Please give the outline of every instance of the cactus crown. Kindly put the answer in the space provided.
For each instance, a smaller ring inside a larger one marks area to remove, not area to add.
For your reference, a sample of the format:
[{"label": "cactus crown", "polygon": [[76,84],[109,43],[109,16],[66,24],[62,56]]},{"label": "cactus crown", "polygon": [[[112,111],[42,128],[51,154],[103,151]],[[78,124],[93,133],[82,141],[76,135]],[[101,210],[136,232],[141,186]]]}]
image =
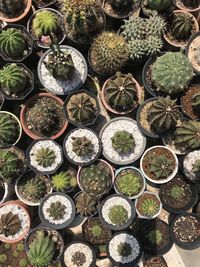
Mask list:
[{"label": "cactus crown", "polygon": [[104,32],[97,37],[96,37],[91,47],[91,53],[90,55],[92,64],[96,70],[102,73],[111,74],[121,69],[126,63],[128,59],[129,55],[128,47],[125,41],[124,37],[120,36],[113,32]]},{"label": "cactus crown", "polygon": [[154,175],[156,179],[165,179],[169,177],[172,173],[174,169],[174,165],[173,167],[174,162],[171,160],[165,155],[157,155],[159,156],[155,156],[149,164],[149,171]]},{"label": "cactus crown", "polygon": [[13,0],[0,0],[0,10],[6,17],[11,18],[15,18],[15,17],[20,15],[23,12],[24,8],[24,1],[22,0],[15,0],[15,2],[13,5]]},{"label": "cactus crown", "polygon": [[19,66],[16,64],[12,63],[5,66],[0,70],[0,85],[2,89],[3,90],[9,95],[13,94],[17,94],[17,93],[25,90],[28,79],[27,75],[23,67]]},{"label": "cactus crown", "polygon": [[76,187],[77,183],[76,177],[75,176],[73,172],[69,171],[62,171],[57,174],[53,176],[52,177],[52,184],[54,189],[59,192],[65,192],[72,188]]},{"label": "cactus crown", "polygon": [[117,225],[122,225],[126,223],[128,219],[128,211],[121,205],[114,205],[114,206],[110,208],[108,215],[109,218],[112,224]]},{"label": "cactus crown", "polygon": [[37,176],[28,180],[23,184],[20,186],[24,189],[22,189],[25,194],[32,199],[37,201],[38,199],[40,200],[45,194],[47,189],[45,181],[43,180],[41,176]]},{"label": "cactus crown", "polygon": [[25,38],[21,30],[13,28],[9,28],[5,30],[3,30],[0,34],[0,50],[2,53],[10,58],[16,58],[24,56],[24,55],[27,51],[25,50],[27,45]]},{"label": "cactus crown", "polygon": [[133,153],[135,148],[135,142],[134,138],[132,134],[124,130],[123,131],[119,131],[115,133],[113,137],[111,138],[112,142],[112,146],[118,153],[123,155]]},{"label": "cactus crown", "polygon": [[171,28],[171,33],[176,39],[180,40],[184,40],[189,38],[192,33],[193,24],[193,20],[192,16],[189,15],[184,13],[174,13],[173,16]]},{"label": "cactus crown", "polygon": [[19,218],[18,215],[11,213],[13,212],[9,212],[5,214],[3,214],[1,215],[0,220],[0,234],[2,234],[6,236],[7,237],[11,235],[15,235],[21,228],[21,223]]},{"label": "cactus crown", "polygon": [[55,201],[57,202],[53,202],[49,205],[51,206],[47,209],[47,214],[48,212],[49,216],[53,218],[53,220],[59,220],[63,219],[64,216],[66,212],[65,213],[66,206],[61,203],[60,201]]},{"label": "cactus crown", "polygon": [[47,236],[45,237],[44,233],[38,230],[37,235],[33,242],[30,244],[28,254],[28,258],[32,265],[36,266],[37,267],[43,267],[48,265],[52,261],[55,251],[55,245],[53,241]]},{"label": "cactus crown", "polygon": [[184,196],[184,189],[181,187],[177,185],[175,185],[171,188],[170,195],[171,197],[177,200],[178,200],[182,197]]},{"label": "cactus crown", "polygon": [[132,251],[132,248],[129,243],[123,242],[122,242],[118,245],[117,250],[118,255],[119,255],[124,258],[125,258],[131,255]]},{"label": "cactus crown", "polygon": [[157,91],[160,91],[166,94],[176,94],[182,91],[187,87],[191,80],[193,76],[193,69],[191,64],[186,56],[180,52],[168,52],[163,55],[157,58],[156,62],[153,64],[152,71],[152,78],[157,88]]},{"label": "cactus crown", "polygon": [[194,94],[191,101],[192,105],[192,106],[195,110],[200,111],[200,93],[199,92],[195,94]]},{"label": "cactus crown", "polygon": [[163,240],[163,234],[158,230],[154,229],[153,231],[152,229],[148,235],[148,238],[151,243],[154,244],[159,245]]},{"label": "cactus crown", "polygon": [[72,148],[73,150],[76,154],[77,155],[81,157],[83,157],[88,156],[92,154],[94,150],[94,146],[90,140],[84,136],[82,137],[73,137]]},{"label": "cactus crown", "polygon": [[144,217],[145,216],[146,216],[150,218],[154,216],[159,212],[160,208],[160,204],[156,196],[151,195],[148,197],[146,197],[146,193],[145,195],[140,198],[142,198],[141,201],[140,211]]},{"label": "cactus crown", "polygon": [[177,121],[180,119],[181,113],[179,110],[179,106],[176,103],[177,99],[173,100],[168,96],[166,98],[162,97],[160,97],[152,103],[152,106],[149,112],[148,119],[148,120],[153,131],[158,132],[164,131],[168,130],[176,125]]},{"label": "cactus crown", "polygon": [[194,173],[199,174],[200,174],[200,159],[199,159],[197,160],[196,160],[192,167],[193,167],[192,170]]},{"label": "cactus crown", "polygon": [[77,213],[84,217],[91,216],[93,216],[97,210],[97,203],[95,199],[89,196],[84,193],[80,193],[76,198],[75,200],[76,204],[76,209]]},{"label": "cactus crown", "polygon": [[45,168],[49,167],[50,165],[51,167],[54,162],[56,158],[55,154],[53,150],[48,148],[43,147],[39,149],[38,149],[35,154],[35,158],[38,164],[39,165]]}]

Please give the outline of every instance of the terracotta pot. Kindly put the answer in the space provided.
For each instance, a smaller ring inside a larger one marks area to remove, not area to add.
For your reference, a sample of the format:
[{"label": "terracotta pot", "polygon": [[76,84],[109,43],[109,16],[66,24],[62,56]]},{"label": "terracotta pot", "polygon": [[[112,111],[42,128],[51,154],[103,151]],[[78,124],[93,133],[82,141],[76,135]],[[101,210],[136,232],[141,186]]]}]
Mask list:
[{"label": "terracotta pot", "polygon": [[[65,103],[60,98],[53,95],[49,93],[40,93],[33,96],[25,102],[25,103],[22,107],[20,114],[20,119],[22,126],[23,129],[28,136],[35,140],[42,138],[40,137],[42,136],[38,136],[32,132],[32,131],[28,129],[25,119],[26,113],[28,109],[29,106],[37,99],[41,97],[47,97],[51,98],[55,100],[60,104],[62,105]],[[62,129],[55,135],[51,137],[52,140],[56,139],[62,135],[67,128],[68,124],[68,121],[66,121]]]}]

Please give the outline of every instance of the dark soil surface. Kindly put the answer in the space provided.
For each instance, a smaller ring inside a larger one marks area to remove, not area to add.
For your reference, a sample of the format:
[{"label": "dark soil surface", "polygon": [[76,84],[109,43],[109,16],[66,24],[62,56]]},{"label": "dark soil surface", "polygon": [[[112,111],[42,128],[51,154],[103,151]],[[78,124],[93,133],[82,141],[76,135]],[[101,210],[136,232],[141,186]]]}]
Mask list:
[{"label": "dark soil surface", "polygon": [[181,99],[182,108],[186,115],[192,119],[196,120],[200,119],[200,111],[198,112],[192,107],[192,103],[191,102],[192,98],[196,93],[200,91],[200,86],[196,85],[197,86],[193,86],[188,89],[185,94]]},{"label": "dark soil surface", "polygon": [[157,257],[153,257],[149,259],[144,262],[144,267],[168,267],[167,263],[166,262],[163,257],[159,256],[161,257],[158,256]]}]

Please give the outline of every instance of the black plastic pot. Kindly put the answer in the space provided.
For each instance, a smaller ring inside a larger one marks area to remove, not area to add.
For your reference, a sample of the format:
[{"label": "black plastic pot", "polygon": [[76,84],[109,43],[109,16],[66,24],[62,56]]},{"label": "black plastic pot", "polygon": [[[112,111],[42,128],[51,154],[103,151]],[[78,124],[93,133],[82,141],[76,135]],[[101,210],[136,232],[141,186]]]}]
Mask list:
[{"label": "black plastic pot", "polygon": [[[185,54],[189,59],[188,55],[189,57],[189,50],[190,46],[195,39],[200,36],[200,32],[195,33],[197,34],[192,35],[188,42],[186,47],[185,50]],[[193,67],[195,73],[199,75],[200,73],[200,71],[199,71]]]}]

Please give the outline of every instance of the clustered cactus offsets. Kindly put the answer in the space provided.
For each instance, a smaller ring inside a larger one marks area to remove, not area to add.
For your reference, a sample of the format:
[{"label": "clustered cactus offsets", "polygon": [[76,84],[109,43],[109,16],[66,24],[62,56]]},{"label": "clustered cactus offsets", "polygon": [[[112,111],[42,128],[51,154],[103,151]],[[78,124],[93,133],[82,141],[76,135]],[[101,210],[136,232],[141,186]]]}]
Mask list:
[{"label": "clustered cactus offsets", "polygon": [[2,234],[6,236],[7,237],[11,235],[15,235],[21,228],[21,223],[19,218],[18,215],[11,213],[13,212],[9,212],[5,214],[3,214],[1,215],[0,220],[0,234]]},{"label": "clustered cactus offsets", "polygon": [[88,156],[92,154],[94,150],[94,145],[92,143],[87,137],[83,136],[84,137],[73,137],[72,140],[73,140],[72,144],[72,148],[73,150],[78,156],[83,157]]},{"label": "clustered cactus offsets", "polygon": [[80,193],[75,199],[76,208],[76,212],[82,216],[83,217],[89,217],[94,215],[97,211],[97,207],[98,203],[95,199],[90,196],[89,196],[84,193]]},{"label": "clustered cactus offsets", "polygon": [[66,192],[70,190],[75,188],[77,184],[77,182],[75,174],[73,171],[62,171],[52,176],[52,183],[54,190],[56,190],[58,192]]},{"label": "clustered cactus offsets", "polygon": [[126,132],[128,131],[122,130],[124,131],[119,131],[115,133],[113,137],[111,138],[112,142],[112,147],[120,154],[124,155],[129,154],[134,152],[135,146],[135,141],[133,136],[132,133]]},{"label": "clustered cactus offsets", "polygon": [[0,10],[3,14],[5,16],[9,18],[13,18],[19,16],[23,11],[25,7],[24,1],[22,0],[16,0],[14,4],[13,5],[13,0],[0,0]]}]

